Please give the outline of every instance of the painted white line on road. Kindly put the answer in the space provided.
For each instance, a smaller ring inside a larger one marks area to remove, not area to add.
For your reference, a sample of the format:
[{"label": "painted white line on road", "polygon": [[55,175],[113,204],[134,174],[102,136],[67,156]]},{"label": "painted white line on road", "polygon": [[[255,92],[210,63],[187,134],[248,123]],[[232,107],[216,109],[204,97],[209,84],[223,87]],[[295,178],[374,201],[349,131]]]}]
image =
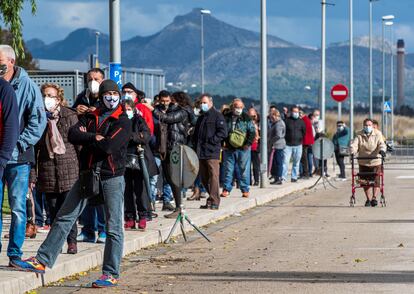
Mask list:
[{"label": "painted white line on road", "polygon": [[414,175],[412,176],[397,176],[396,179],[414,179]]}]

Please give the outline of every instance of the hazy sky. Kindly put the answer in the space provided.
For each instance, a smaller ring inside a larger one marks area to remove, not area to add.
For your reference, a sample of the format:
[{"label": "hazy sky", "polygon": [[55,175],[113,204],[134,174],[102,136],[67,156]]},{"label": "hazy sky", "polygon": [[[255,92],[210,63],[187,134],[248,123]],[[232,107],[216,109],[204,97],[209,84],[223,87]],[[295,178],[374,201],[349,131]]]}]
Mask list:
[{"label": "hazy sky", "polygon": [[[214,16],[231,24],[259,32],[260,0],[121,0],[122,38],[127,39],[137,35],[149,35],[155,33],[171,22],[176,15],[187,13],[196,7],[211,9]],[[24,35],[25,39],[39,38],[48,43],[64,38],[67,34],[77,28],[86,27],[108,32],[108,0],[38,0],[38,11],[36,16],[31,16],[30,11],[27,6],[22,16],[24,23]],[[320,30],[321,0],[268,0],[269,33],[300,45],[318,47],[320,43]],[[374,3],[375,34],[380,35],[381,31],[381,15],[394,14],[396,18],[396,37],[405,39],[408,51],[414,52],[414,0],[382,0]],[[348,0],[329,0],[336,6],[327,6],[327,12],[328,18],[327,23],[328,43],[348,40]],[[355,36],[368,35],[368,7],[369,0],[354,0]]]}]

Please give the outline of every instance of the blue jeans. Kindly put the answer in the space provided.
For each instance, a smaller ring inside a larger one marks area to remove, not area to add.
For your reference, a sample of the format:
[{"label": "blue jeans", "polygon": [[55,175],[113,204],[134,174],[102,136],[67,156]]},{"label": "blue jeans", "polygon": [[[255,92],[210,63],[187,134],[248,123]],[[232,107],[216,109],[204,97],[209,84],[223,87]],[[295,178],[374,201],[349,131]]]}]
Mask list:
[{"label": "blue jeans", "polygon": [[[7,256],[10,258],[20,258],[23,254],[21,249],[25,240],[26,218],[26,196],[28,192],[30,169],[30,164],[8,164],[5,169],[3,177],[0,183],[0,203],[3,203],[4,195],[4,183],[7,182],[8,192],[8,198],[11,211],[11,224],[9,234],[9,242],[7,250]],[[2,210],[0,213],[0,235],[2,230]],[[1,241],[0,243],[0,252],[1,250]]]},{"label": "blue jeans", "polygon": [[206,188],[202,185],[200,178],[200,176],[197,176],[196,181],[195,179],[194,186],[198,188],[199,188],[201,193],[205,193],[207,192]]},{"label": "blue jeans", "polygon": [[81,231],[89,236],[95,236],[95,232],[104,232],[105,230],[105,214],[104,205],[93,205],[87,204],[85,208],[82,213],[80,218],[83,225]]},{"label": "blue jeans", "polygon": [[307,152],[308,160],[309,172],[310,176],[312,175],[313,171],[313,159],[314,161],[313,154],[311,146],[309,149],[308,147],[308,154]]},{"label": "blue jeans", "polygon": [[[102,191],[103,195],[106,220],[106,230],[107,236],[104,250],[103,265],[102,270],[103,274],[111,275],[118,279],[120,272],[120,264],[123,252],[124,235],[123,228],[124,193],[125,185],[124,177],[122,176],[102,181]],[[58,213],[50,231],[45,240],[41,245],[37,253],[36,258],[43,264],[48,267],[52,268],[73,225],[86,206],[88,201],[87,199],[80,198],[79,194],[79,181],[77,181],[72,188]]]},{"label": "blue jeans", "polygon": [[[46,201],[45,200],[45,194],[40,192],[39,193],[35,187],[33,191],[33,196],[35,208],[35,222],[36,226],[42,227],[45,225],[50,225],[50,216]],[[46,221],[44,218],[44,213],[43,215],[44,210],[46,213]]]},{"label": "blue jeans", "polygon": [[293,179],[297,179],[299,174],[299,166],[302,154],[302,145],[297,145],[299,146],[286,146],[284,150],[284,154],[283,175],[283,179],[287,179],[288,170],[291,157],[292,157],[293,161],[291,178]]},{"label": "blue jeans", "polygon": [[[164,203],[168,203],[172,201],[173,199],[172,191],[171,186],[170,186],[164,178],[163,182],[163,186],[162,197]],[[151,197],[152,201],[156,201],[157,191],[157,184],[159,176],[160,175],[156,175],[150,178],[151,192]],[[160,158],[155,156],[155,161],[159,169],[161,166],[161,160]]]},{"label": "blue jeans", "polygon": [[251,154],[250,149],[246,150],[239,149],[235,150],[224,150],[225,155],[224,168],[224,179],[223,188],[230,193],[233,187],[232,185],[235,167],[237,164],[240,174],[240,190],[243,192],[249,192],[250,188],[250,178]]},{"label": "blue jeans", "polygon": [[275,149],[274,151],[272,167],[272,176],[277,180],[281,179],[283,175],[284,154],[284,149]]}]

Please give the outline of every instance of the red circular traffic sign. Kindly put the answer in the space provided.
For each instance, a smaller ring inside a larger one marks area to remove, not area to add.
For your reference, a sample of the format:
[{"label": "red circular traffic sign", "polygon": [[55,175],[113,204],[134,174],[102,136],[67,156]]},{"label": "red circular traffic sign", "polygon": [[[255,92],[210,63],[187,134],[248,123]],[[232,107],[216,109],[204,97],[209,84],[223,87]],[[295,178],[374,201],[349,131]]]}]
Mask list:
[{"label": "red circular traffic sign", "polygon": [[349,93],[348,89],[345,85],[341,84],[336,84],[338,85],[333,86],[331,90],[331,96],[335,101],[339,102],[343,102],[348,97],[348,93]]}]

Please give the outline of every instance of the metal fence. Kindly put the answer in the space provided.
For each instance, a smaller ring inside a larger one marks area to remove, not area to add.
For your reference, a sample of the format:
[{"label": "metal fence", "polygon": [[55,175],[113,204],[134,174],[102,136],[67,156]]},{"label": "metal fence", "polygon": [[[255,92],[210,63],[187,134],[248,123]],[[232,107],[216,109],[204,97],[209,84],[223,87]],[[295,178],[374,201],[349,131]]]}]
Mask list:
[{"label": "metal fence", "polygon": [[410,164],[414,164],[414,138],[397,138],[392,142],[388,142],[388,146],[392,147],[392,152],[390,152],[388,157],[387,159],[387,163]]}]

